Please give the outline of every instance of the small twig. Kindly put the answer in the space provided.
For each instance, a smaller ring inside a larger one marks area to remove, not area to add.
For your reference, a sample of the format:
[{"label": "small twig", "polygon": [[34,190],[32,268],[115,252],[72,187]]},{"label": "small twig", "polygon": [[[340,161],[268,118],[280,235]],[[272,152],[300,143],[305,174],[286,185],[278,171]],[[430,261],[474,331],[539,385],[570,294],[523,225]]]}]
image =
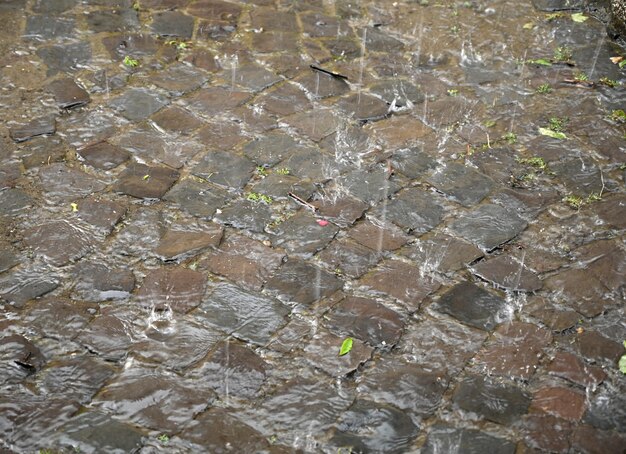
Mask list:
[{"label": "small twig", "polygon": [[313,212],[316,212],[318,208],[311,204],[306,201],[293,193],[292,194],[291,192],[287,195],[297,203],[309,209]]},{"label": "small twig", "polygon": [[591,81],[584,81],[576,79],[564,79],[563,82],[568,84],[577,86],[581,88],[593,88],[595,87],[595,83]]},{"label": "small twig", "polygon": [[79,145],[76,149],[78,150],[76,151],[81,151],[91,146],[98,144],[102,142],[105,142],[106,139],[98,138],[100,139],[93,140],[89,142]]},{"label": "small twig", "polygon": [[332,72],[316,66],[314,65],[310,65],[310,68],[316,71],[318,71],[324,73],[333,77],[348,80],[348,77],[337,73]]}]

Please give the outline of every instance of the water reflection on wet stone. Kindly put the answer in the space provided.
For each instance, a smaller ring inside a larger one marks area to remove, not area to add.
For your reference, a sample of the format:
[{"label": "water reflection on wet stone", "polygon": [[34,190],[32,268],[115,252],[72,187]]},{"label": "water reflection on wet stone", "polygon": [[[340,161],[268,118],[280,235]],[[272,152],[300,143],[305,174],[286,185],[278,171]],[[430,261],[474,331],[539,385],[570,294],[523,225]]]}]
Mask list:
[{"label": "water reflection on wet stone", "polygon": [[[9,0],[0,2],[0,163],[0,452],[241,452],[290,453],[495,452],[621,453],[626,445],[626,387],[617,363],[625,352],[626,223],[624,120],[624,49],[606,36],[601,2],[558,0],[442,2],[415,1],[153,0]],[[352,341],[349,352],[339,355],[347,337]]]}]

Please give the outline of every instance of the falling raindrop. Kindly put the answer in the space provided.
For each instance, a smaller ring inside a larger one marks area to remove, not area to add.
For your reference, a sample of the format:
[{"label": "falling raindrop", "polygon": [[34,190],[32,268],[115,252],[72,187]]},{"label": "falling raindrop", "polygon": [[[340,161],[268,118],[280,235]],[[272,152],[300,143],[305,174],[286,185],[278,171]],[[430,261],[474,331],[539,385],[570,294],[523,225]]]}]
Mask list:
[{"label": "falling raindrop", "polygon": [[360,105],[362,87],[363,83],[363,79],[364,69],[366,61],[366,49],[367,31],[367,27],[364,27],[362,36],[361,45],[361,57],[359,73],[358,86],[358,92],[357,105]]},{"label": "falling raindrop", "polygon": [[231,76],[231,91],[234,91],[237,74],[238,62],[238,55],[234,54],[230,56]]}]

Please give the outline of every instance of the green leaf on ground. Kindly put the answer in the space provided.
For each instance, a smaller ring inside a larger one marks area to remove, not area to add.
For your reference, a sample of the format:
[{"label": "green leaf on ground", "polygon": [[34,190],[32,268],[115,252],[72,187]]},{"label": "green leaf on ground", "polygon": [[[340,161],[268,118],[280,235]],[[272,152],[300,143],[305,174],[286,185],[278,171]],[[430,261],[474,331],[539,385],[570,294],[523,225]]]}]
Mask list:
[{"label": "green leaf on ground", "polygon": [[353,340],[350,336],[344,340],[342,344],[339,352],[339,356],[341,356],[345,355],[351,351],[353,344]]},{"label": "green leaf on ground", "polygon": [[528,63],[533,64],[544,66],[552,66],[552,64],[549,60],[545,59],[536,59],[534,60],[528,60]]},{"label": "green leaf on ground", "polygon": [[169,441],[169,436],[166,434],[162,434],[158,436],[157,439],[159,441],[163,444],[167,444]]},{"label": "green leaf on ground", "polygon": [[567,137],[564,133],[551,130],[552,129],[544,128],[539,128],[539,134],[547,136],[556,139],[567,139]]},{"label": "green leaf on ground", "polygon": [[618,365],[619,366],[619,370],[624,374],[626,374],[626,355],[623,355],[620,359]]},{"label": "green leaf on ground", "polygon": [[134,68],[138,66],[139,65],[139,61],[127,55],[123,60],[123,64],[129,67]]},{"label": "green leaf on ground", "polygon": [[571,17],[574,22],[578,22],[580,23],[584,22],[589,18],[582,13],[573,13],[571,16]]}]

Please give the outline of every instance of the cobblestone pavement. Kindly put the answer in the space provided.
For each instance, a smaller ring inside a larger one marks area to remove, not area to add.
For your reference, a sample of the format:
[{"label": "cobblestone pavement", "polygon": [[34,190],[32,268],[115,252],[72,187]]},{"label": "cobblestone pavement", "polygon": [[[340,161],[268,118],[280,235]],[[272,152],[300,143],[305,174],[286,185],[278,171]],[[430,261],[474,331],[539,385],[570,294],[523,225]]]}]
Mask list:
[{"label": "cobblestone pavement", "polygon": [[251,0],[1,0],[0,5],[0,417],[0,453],[228,452],[623,453],[626,445],[626,380],[617,365],[625,351],[626,192],[624,50],[606,37],[605,26],[572,0],[481,1]]}]

